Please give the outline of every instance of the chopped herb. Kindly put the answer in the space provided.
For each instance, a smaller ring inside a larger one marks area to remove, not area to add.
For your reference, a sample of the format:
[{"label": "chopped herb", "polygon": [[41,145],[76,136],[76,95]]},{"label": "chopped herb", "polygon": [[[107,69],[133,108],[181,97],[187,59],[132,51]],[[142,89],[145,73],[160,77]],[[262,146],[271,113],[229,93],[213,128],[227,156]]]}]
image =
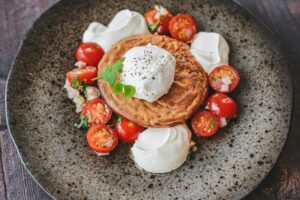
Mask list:
[{"label": "chopped herb", "polygon": [[122,122],[122,117],[120,115],[117,120],[118,122]]},{"label": "chopped herb", "polygon": [[88,128],[88,117],[84,115],[81,115],[80,117],[80,121],[81,120],[79,124],[75,124],[76,127],[79,128],[83,128],[81,129],[86,128]]},{"label": "chopped herb", "polygon": [[123,63],[125,59],[123,56],[121,59],[120,59],[114,64],[108,67],[97,77],[91,80],[95,80],[102,79],[108,82],[113,87],[113,91],[115,95],[119,95],[123,93],[125,97],[129,98],[133,97],[136,91],[136,90],[133,86],[129,85],[125,85],[122,83],[118,81],[117,74],[115,73],[119,72],[122,72]]},{"label": "chopped herb", "polygon": [[77,79],[79,78],[74,78],[72,81],[72,82],[71,86],[75,89],[77,89],[81,94],[85,92],[86,85],[82,82]]},{"label": "chopped herb", "polygon": [[216,80],[216,76],[214,75],[212,75],[212,80],[216,81],[214,80]]},{"label": "chopped herb", "polygon": [[212,127],[215,126],[215,120],[214,119],[210,119],[210,124]]},{"label": "chopped herb", "polygon": [[152,33],[156,31],[156,30],[160,24],[161,20],[159,19],[153,24],[148,24],[148,27],[149,29]]}]

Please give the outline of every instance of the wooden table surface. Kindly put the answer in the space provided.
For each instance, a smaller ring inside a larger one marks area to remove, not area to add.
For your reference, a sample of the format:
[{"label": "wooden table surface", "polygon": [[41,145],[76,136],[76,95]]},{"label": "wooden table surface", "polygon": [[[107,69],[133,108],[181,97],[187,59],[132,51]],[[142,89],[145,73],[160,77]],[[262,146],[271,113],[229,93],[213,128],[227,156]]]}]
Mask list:
[{"label": "wooden table surface", "polygon": [[[251,200],[261,199],[265,200],[272,199],[300,199],[300,113],[300,0],[235,0],[267,26],[279,41],[286,56],[289,61],[291,70],[294,80],[295,97],[294,102],[294,111],[292,124],[289,139],[286,147],[273,169],[263,182],[249,195],[244,199]],[[6,129],[4,106],[4,94],[6,79],[12,62],[22,39],[34,20],[38,18],[42,12],[59,0],[0,0],[0,106],[0,143],[1,147],[0,178],[0,199],[26,199],[30,200],[37,199],[51,199],[34,181],[22,165],[12,142],[11,138]]]}]

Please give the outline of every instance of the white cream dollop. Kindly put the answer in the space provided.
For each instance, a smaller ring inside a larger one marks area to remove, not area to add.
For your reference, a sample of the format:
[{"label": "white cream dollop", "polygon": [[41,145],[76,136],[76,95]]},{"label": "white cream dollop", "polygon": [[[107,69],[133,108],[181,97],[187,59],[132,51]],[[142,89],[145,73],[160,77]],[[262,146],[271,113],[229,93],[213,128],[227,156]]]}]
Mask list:
[{"label": "white cream dollop", "polygon": [[181,124],[173,127],[159,128],[148,128],[143,132],[139,134],[138,138],[131,149],[132,155],[134,160],[138,167],[143,169],[146,171],[154,173],[165,173],[174,170],[182,165],[186,160],[189,152],[190,146],[190,138],[191,134],[189,128],[185,124]]},{"label": "white cream dollop", "polygon": [[125,58],[122,71],[120,78],[121,82],[128,85],[132,85],[137,90],[134,97],[145,100],[149,102],[154,102],[169,91],[174,80],[176,63],[176,60],[174,56],[166,50],[150,44],[146,46],[135,47],[127,51],[124,56]]},{"label": "white cream dollop", "polygon": [[140,13],[126,9],[127,10],[122,10],[117,13],[107,27],[100,23],[96,22],[92,22],[84,33],[83,36],[83,42],[95,42],[99,44],[104,50],[106,52],[116,43],[122,39],[131,36],[141,34],[150,34],[148,29],[147,24],[144,18]]},{"label": "white cream dollop", "polygon": [[229,55],[229,47],[226,41],[223,36],[217,33],[211,32],[200,32],[195,35],[193,40],[191,44],[191,48],[190,50],[196,59],[202,66],[207,73],[210,73],[214,68],[219,66],[222,65],[228,65]]}]

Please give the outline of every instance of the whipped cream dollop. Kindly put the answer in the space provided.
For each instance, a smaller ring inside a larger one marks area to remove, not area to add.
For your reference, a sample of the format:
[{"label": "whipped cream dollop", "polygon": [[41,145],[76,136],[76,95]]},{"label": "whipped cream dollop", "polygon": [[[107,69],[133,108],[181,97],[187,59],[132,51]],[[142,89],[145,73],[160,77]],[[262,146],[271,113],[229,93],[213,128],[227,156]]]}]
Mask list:
[{"label": "whipped cream dollop", "polygon": [[107,27],[100,23],[96,22],[92,22],[84,33],[83,36],[83,42],[95,42],[99,44],[104,50],[106,52],[116,43],[122,39],[131,36],[141,34],[150,34],[148,29],[147,24],[144,18],[140,13],[126,9],[127,10],[122,10],[117,13]]},{"label": "whipped cream dollop", "polygon": [[176,63],[176,60],[174,56],[166,50],[150,44],[146,46],[135,47],[127,51],[124,56],[125,58],[121,75],[120,74],[120,79],[122,83],[135,87],[136,91],[134,97],[145,100],[149,102],[154,102],[169,91],[174,80]]},{"label": "whipped cream dollop", "polygon": [[184,124],[181,124],[173,127],[159,128],[148,128],[143,132],[139,134],[138,138],[131,149],[132,155],[134,160],[138,167],[143,169],[146,171],[154,173],[164,173],[172,171],[181,166],[186,160],[189,152],[191,139],[191,133],[188,127]]},{"label": "whipped cream dollop", "polygon": [[223,37],[223,36],[217,33],[211,32],[200,32],[195,35],[193,40],[191,44],[191,48],[190,50],[196,59],[202,66],[207,73],[209,73],[215,68],[221,65],[228,65],[229,55],[229,47],[226,41]]}]

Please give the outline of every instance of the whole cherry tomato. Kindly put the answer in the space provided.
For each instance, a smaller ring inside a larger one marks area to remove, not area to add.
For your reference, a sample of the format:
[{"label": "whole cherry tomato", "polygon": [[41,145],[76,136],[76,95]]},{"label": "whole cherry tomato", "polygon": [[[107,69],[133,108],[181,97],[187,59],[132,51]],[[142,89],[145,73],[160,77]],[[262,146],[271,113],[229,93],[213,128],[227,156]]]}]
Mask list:
[{"label": "whole cherry tomato", "polygon": [[137,138],[140,132],[141,133],[144,129],[145,128],[141,126],[133,122],[132,122],[125,118],[121,117],[120,117],[116,123],[115,126],[115,130],[117,133],[120,140],[127,143],[133,143]]},{"label": "whole cherry tomato", "polygon": [[75,54],[77,62],[78,61],[80,61],[86,63],[87,66],[92,66],[97,67],[98,64],[102,58],[104,54],[105,54],[103,49],[96,43],[90,42],[86,42],[88,43],[81,43],[78,47]]},{"label": "whole cherry tomato", "polygon": [[190,42],[193,38],[197,31],[196,25],[193,19],[190,15],[184,14],[178,14],[172,18],[169,24],[169,30],[172,37],[178,40],[185,42]]},{"label": "whole cherry tomato", "polygon": [[225,94],[221,93],[216,93],[212,95],[211,95],[208,100],[208,107],[209,111],[221,117],[228,118],[233,118],[237,116],[237,113],[238,107],[235,101],[231,98]]}]

